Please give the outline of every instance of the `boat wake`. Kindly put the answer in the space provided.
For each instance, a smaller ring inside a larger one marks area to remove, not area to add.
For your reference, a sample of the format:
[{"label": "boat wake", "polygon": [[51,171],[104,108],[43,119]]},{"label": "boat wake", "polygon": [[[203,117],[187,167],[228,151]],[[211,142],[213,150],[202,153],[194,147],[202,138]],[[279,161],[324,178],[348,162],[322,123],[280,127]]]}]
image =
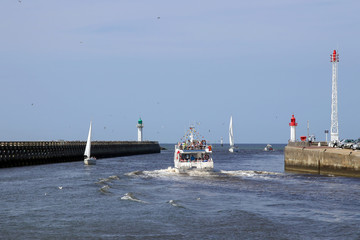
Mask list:
[{"label": "boat wake", "polygon": [[142,203],[148,203],[145,201],[143,201],[135,197],[136,196],[132,193],[126,193],[122,198],[121,196],[121,200],[126,200]]},{"label": "boat wake", "polygon": [[247,170],[241,170],[227,171],[225,170],[213,171],[191,170],[183,172],[179,172],[177,168],[168,167],[167,169],[163,169],[150,171],[136,171],[124,174],[127,176],[138,176],[144,178],[152,178],[175,177],[184,177],[188,176],[193,177],[216,178],[231,177],[243,177],[250,178],[255,177],[253,178],[259,177],[263,178],[276,176],[283,175],[283,173],[269,172],[265,171]]},{"label": "boat wake", "polygon": [[282,173],[270,172],[265,171],[247,170],[240,170],[230,171],[220,170],[220,173],[224,175],[237,177],[241,177],[256,178],[256,177],[265,178],[277,176],[283,175]]},{"label": "boat wake", "polygon": [[146,178],[148,178],[155,177],[153,178],[159,177],[174,176],[178,175],[178,173],[177,169],[169,167],[170,168],[157,170],[149,171],[135,171],[127,173],[124,174],[127,176],[138,176]]}]

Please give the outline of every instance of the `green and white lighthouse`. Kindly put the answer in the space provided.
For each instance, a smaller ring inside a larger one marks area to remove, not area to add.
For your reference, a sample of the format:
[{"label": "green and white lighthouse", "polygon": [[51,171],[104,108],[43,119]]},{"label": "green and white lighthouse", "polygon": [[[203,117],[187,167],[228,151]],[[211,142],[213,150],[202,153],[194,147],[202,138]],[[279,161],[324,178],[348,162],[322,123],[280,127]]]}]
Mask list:
[{"label": "green and white lighthouse", "polygon": [[144,127],[143,122],[141,118],[142,117],[140,117],[137,124],[138,132],[138,142],[139,142],[143,141],[143,135],[142,131],[143,127]]}]

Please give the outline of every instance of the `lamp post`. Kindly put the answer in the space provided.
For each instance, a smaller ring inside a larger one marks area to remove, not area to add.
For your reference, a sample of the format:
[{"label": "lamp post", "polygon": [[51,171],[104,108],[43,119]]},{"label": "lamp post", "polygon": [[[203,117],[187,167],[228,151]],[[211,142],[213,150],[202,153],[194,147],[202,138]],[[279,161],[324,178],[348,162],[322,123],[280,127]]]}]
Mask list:
[{"label": "lamp post", "polygon": [[328,136],[329,130],[325,130],[324,132],[326,136],[326,141],[327,143],[327,138]]}]

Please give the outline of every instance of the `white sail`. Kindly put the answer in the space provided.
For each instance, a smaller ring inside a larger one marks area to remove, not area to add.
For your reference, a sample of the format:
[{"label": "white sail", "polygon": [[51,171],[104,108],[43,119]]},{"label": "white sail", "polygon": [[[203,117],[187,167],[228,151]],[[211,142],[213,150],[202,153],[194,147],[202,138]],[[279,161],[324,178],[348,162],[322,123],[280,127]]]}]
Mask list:
[{"label": "white sail", "polygon": [[92,128],[92,124],[90,121],[90,126],[88,135],[87,142],[84,154],[85,157],[86,155],[86,158],[90,158],[91,150],[91,134]]},{"label": "white sail", "polygon": [[232,119],[232,115],[230,119],[229,132],[229,139],[230,147],[233,147],[234,145],[234,139],[233,132]]}]

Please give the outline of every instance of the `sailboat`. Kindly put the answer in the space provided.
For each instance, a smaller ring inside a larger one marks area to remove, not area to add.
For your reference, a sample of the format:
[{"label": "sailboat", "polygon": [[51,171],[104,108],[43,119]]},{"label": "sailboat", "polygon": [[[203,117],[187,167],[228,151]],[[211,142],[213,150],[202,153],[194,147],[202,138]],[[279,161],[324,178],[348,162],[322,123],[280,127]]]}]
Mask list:
[{"label": "sailboat", "polygon": [[229,152],[237,152],[237,148],[234,145],[234,139],[233,130],[232,117],[232,115],[230,119],[229,132],[229,141],[230,145]]},{"label": "sailboat", "polygon": [[92,157],[91,156],[91,136],[92,126],[92,122],[90,122],[90,126],[88,136],[85,150],[84,155],[84,164],[87,165],[95,165],[96,163],[96,158]]}]

